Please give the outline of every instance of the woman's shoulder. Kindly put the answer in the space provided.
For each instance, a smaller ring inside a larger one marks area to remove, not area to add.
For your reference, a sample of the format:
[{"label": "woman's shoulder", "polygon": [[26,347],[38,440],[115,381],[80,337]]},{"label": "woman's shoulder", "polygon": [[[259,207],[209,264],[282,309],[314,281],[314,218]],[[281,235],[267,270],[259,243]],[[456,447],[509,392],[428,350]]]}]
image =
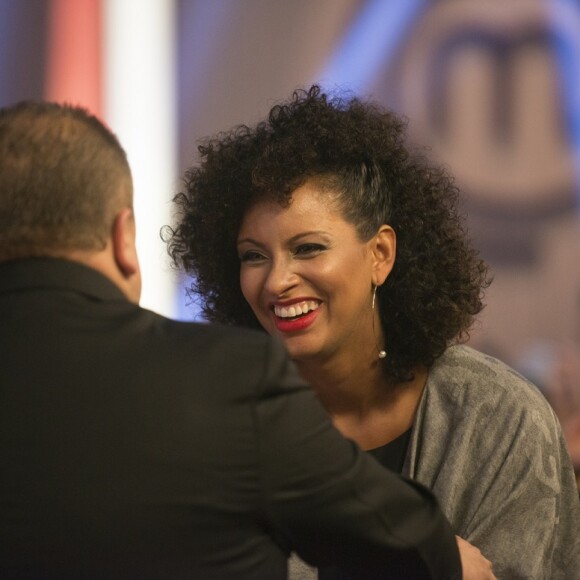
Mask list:
[{"label": "woman's shoulder", "polygon": [[[506,473],[506,469],[519,477],[533,472],[537,478],[556,491],[559,487],[560,470],[553,468],[555,464],[564,465],[566,460],[562,453],[562,435],[556,416],[547,401],[536,386],[503,362],[466,346],[455,346],[448,349],[431,370],[415,423],[413,444],[417,454],[421,451],[414,473],[422,481],[431,486],[435,485],[434,477],[447,469],[447,480],[452,481],[458,474],[476,474],[482,489],[493,486],[499,472]],[[506,475],[507,484],[512,481],[512,476]]]},{"label": "woman's shoulder", "polygon": [[464,408],[485,406],[488,410],[493,409],[501,415],[508,413],[514,416],[522,413],[533,414],[535,418],[542,417],[549,422],[553,422],[553,413],[546,399],[534,384],[502,361],[464,345],[449,347],[433,366],[429,373],[428,390],[429,397],[435,397],[452,404],[459,404]]}]

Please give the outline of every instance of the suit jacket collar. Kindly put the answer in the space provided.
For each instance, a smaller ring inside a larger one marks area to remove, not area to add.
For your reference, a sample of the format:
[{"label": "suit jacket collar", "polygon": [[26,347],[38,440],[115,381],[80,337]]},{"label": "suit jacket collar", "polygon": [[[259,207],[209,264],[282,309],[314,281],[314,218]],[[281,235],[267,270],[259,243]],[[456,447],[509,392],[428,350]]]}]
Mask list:
[{"label": "suit jacket collar", "polygon": [[25,289],[58,289],[75,291],[99,300],[128,300],[121,290],[110,280],[98,271],[77,262],[54,258],[29,258],[0,263],[0,294]]}]

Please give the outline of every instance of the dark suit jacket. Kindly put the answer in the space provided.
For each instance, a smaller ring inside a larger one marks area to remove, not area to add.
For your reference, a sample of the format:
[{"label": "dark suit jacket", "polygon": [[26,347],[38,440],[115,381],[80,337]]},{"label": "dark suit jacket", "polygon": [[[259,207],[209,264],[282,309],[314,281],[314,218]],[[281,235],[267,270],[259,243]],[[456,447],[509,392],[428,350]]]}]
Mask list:
[{"label": "dark suit jacket", "polygon": [[308,387],[302,382],[281,346],[260,332],[172,321],[131,304],[107,278],[82,265],[56,259],[30,259],[0,265],[0,578],[222,578],[278,580],[286,577],[286,556],[292,548],[312,564],[366,565],[380,569],[383,578],[401,562],[410,578],[428,576],[450,579],[461,572],[452,534],[429,492],[406,485],[337,433]]}]

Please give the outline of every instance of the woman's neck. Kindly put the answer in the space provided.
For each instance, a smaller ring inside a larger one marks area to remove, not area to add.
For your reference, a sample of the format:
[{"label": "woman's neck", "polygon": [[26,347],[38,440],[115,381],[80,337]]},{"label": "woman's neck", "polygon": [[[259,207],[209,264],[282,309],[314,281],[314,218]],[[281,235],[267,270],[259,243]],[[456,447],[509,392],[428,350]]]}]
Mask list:
[{"label": "woman's neck", "polygon": [[311,385],[315,390],[320,400],[331,415],[349,413],[356,411],[363,414],[367,408],[374,407],[376,403],[375,399],[382,396],[388,388],[386,380],[382,373],[378,359],[363,365],[350,362],[343,359],[323,362],[311,360],[296,362],[302,375]]},{"label": "woman's neck", "polygon": [[301,374],[312,386],[337,427],[345,436],[354,440],[364,449],[371,449],[385,444],[393,440],[412,426],[418,405],[426,383],[428,374],[426,369],[417,368],[411,381],[390,385],[381,369],[378,358],[365,365],[330,362],[323,364],[312,361],[297,361]]}]

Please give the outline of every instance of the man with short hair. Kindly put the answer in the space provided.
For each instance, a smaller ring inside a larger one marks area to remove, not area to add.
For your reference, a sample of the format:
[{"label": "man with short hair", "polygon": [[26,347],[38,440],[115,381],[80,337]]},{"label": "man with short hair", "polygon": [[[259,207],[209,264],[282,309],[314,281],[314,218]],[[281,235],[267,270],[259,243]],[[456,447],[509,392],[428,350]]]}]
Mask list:
[{"label": "man with short hair", "polygon": [[[0,111],[0,539],[0,578],[120,578],[285,579],[288,553],[294,550],[313,565],[333,564],[358,577],[461,578],[460,554],[449,526],[430,493],[417,484],[403,482],[338,434],[278,343],[257,332],[170,320],[138,307],[141,282],[135,239],[131,176],[125,153],[113,134],[81,108],[28,101]],[[464,578],[493,578],[489,562],[474,548],[460,541]]]}]

